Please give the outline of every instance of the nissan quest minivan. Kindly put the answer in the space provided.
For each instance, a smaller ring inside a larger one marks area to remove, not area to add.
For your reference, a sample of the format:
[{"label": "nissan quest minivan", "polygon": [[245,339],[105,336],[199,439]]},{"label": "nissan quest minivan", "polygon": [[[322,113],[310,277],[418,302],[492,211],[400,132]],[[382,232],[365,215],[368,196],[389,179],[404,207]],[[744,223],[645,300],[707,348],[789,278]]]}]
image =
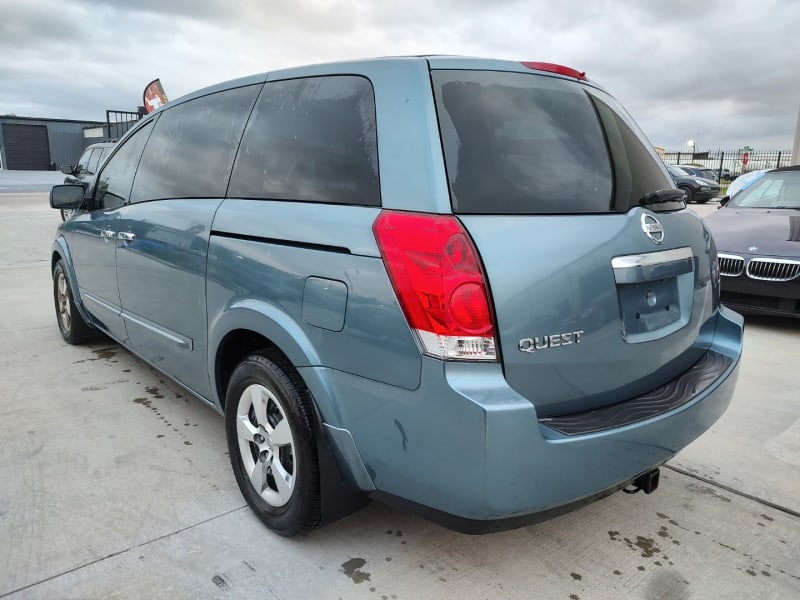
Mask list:
[{"label": "nissan quest minivan", "polygon": [[466,533],[490,532],[524,525],[589,503],[618,490],[652,492],[658,485],[658,468],[721,417],[733,394],[742,348],[742,318],[719,304],[719,268],[713,239],[627,112],[608,93],[574,69],[552,64],[434,56],[377,59],[288,69],[224,83],[174,101],[145,118],[121,140],[86,191],[79,185],[54,186],[50,206],[78,212],[59,227],[51,252],[55,307],[62,337],[75,345],[102,331],[224,415],[231,464],[242,494],[263,523],[281,535],[295,535],[345,516],[373,497]]}]

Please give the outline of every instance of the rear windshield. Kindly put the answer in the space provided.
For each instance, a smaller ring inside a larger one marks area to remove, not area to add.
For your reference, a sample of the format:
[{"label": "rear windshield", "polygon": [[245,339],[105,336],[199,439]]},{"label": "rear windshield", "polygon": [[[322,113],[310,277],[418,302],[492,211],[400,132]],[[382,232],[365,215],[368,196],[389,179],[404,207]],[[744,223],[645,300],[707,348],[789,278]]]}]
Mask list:
[{"label": "rear windshield", "polygon": [[623,212],[636,205],[645,194],[674,186],[649,143],[611,97],[597,90],[562,79],[522,73],[460,70],[431,72],[454,213],[467,214],[521,214]]}]

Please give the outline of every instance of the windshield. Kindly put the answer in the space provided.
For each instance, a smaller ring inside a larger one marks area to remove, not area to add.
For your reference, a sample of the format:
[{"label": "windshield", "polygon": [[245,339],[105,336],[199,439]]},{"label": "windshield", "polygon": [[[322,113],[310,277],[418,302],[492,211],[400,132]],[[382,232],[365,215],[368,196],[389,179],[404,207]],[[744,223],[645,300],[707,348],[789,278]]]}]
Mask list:
[{"label": "windshield", "polygon": [[672,175],[678,177],[688,177],[692,175],[685,170],[679,167],[673,166],[668,166],[667,168]]},{"label": "windshield", "polygon": [[735,196],[730,205],[742,208],[787,208],[800,209],[800,170],[783,172],[777,171],[770,172]]}]

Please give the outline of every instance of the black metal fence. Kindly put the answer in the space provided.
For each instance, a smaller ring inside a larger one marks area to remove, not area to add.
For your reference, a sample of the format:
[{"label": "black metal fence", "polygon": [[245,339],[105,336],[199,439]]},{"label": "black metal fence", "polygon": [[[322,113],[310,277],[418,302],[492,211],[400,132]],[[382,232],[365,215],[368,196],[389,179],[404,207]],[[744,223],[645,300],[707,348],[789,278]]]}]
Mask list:
[{"label": "black metal fence", "polygon": [[114,110],[106,110],[106,118],[107,136],[109,139],[116,140],[126,133],[132,126],[136,124],[141,117],[141,112],[124,111]]},{"label": "black metal fence", "polygon": [[702,152],[656,150],[667,165],[691,165],[711,169],[716,172],[718,178],[721,182],[734,179],[744,173],[755,170],[775,168],[792,165],[792,152],[788,150],[755,150],[748,147],[736,150],[721,150]]}]

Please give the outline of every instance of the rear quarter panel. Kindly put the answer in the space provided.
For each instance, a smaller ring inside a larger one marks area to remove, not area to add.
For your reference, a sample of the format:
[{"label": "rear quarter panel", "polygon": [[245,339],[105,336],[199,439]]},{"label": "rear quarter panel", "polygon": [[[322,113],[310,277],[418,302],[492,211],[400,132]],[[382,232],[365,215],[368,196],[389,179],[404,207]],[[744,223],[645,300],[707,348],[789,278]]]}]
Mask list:
[{"label": "rear quarter panel", "polygon": [[[296,367],[322,366],[407,389],[419,387],[421,357],[415,341],[397,302],[374,240],[370,226],[380,209],[256,200],[226,200],[218,211],[210,243],[208,269],[208,311],[210,347],[213,351],[228,332],[241,328],[254,330],[273,341]],[[327,305],[317,286],[319,280],[331,282],[331,302]],[[321,405],[320,409],[327,423],[338,424],[335,410]]]}]

